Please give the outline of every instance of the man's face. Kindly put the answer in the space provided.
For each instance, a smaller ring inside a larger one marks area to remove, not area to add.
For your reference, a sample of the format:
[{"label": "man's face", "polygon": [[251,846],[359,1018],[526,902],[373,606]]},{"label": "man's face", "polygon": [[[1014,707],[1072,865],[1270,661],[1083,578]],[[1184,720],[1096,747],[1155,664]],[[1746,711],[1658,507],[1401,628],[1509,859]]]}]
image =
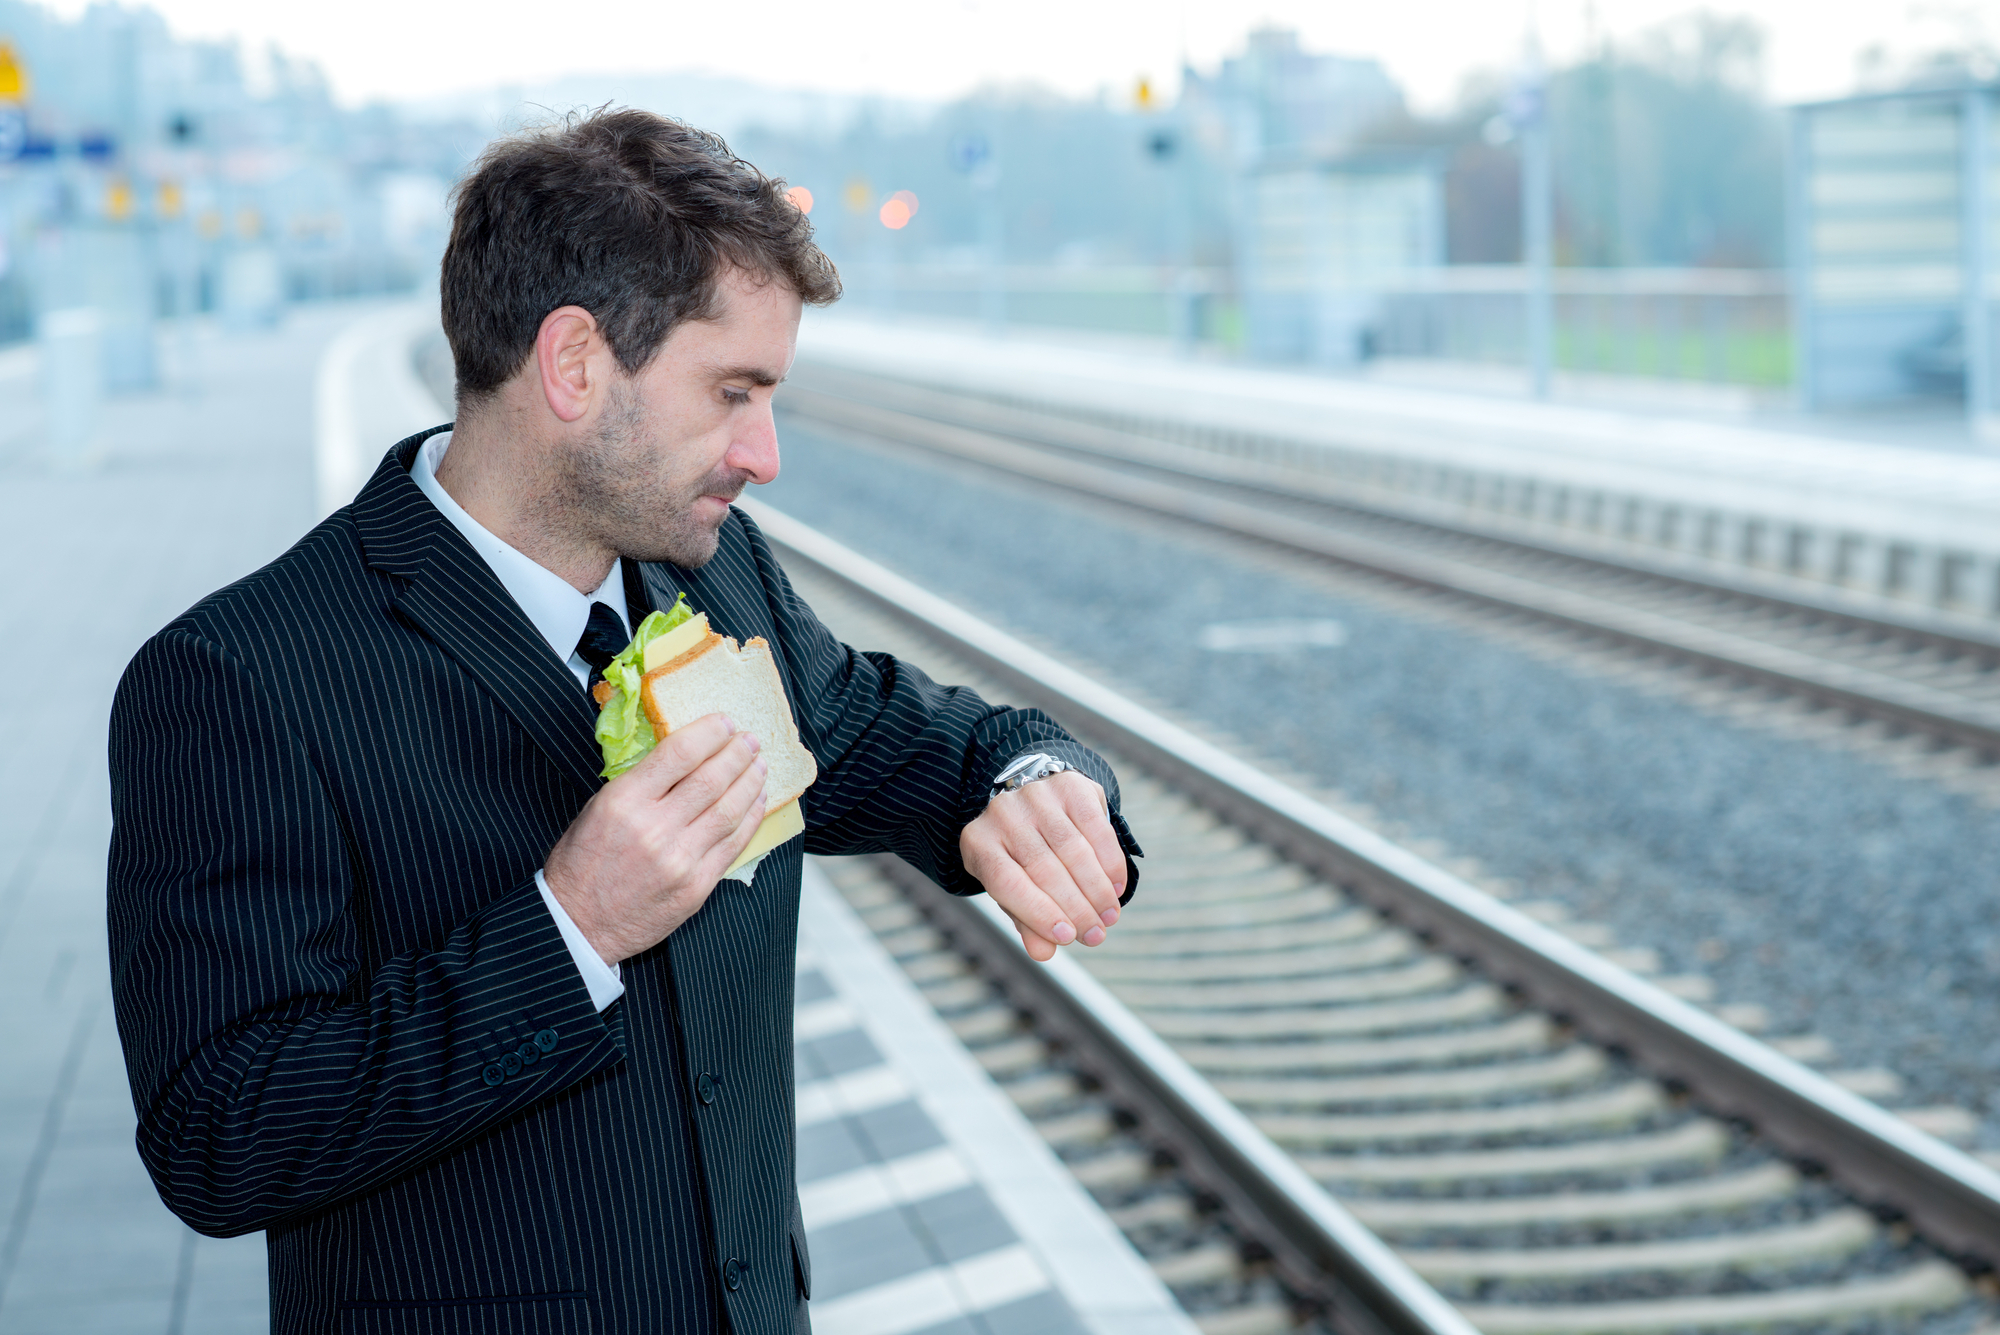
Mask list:
[{"label": "man's face", "polygon": [[697,568],[712,556],[730,503],[748,483],[767,483],[777,476],[780,461],[770,399],[792,364],[802,305],[789,287],[732,269],[720,281],[717,319],[681,323],[647,366],[634,376],[615,375],[595,429],[566,457],[561,502],[605,546],[627,557]]}]

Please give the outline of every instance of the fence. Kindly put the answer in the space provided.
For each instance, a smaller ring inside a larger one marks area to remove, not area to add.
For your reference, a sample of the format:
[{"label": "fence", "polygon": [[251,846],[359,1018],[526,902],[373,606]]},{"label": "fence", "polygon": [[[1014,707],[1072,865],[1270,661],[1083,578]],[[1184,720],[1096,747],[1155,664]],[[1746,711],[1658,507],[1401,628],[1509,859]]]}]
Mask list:
[{"label": "fence", "polygon": [[1154,337],[1184,337],[1234,348],[1241,343],[1240,319],[1223,270],[1198,269],[1179,274],[1164,266],[1009,266],[999,271],[975,264],[908,265],[842,260],[840,267],[849,305],[875,311]]},{"label": "fence", "polygon": [[[1780,272],[1752,270],[1556,268],[1553,272],[1556,366],[1564,370],[1769,387],[1788,385],[1793,372],[1786,276]],[[1515,365],[1525,364],[1526,272],[1520,266],[1452,266],[1415,273],[1379,294],[1372,352],[1376,356],[1421,357]]]},{"label": "fence", "polygon": [[[1554,272],[1557,367],[1573,371],[1775,388],[1790,384],[1793,360],[1786,278],[1782,272],[1755,270],[1557,268]],[[1167,337],[1185,328],[1195,340],[1241,352],[1246,316],[1226,270],[1201,269],[1177,277],[1171,269],[1146,266],[1010,266],[997,276],[977,265],[846,263],[841,266],[853,307],[945,318],[993,320],[996,310],[1011,324]],[[1326,301],[1365,308],[1360,356],[1429,359],[1517,366],[1525,363],[1526,271],[1519,266],[1450,266],[1405,271],[1364,294],[1328,294]],[[1247,303],[1253,320],[1264,305],[1254,297]]]}]

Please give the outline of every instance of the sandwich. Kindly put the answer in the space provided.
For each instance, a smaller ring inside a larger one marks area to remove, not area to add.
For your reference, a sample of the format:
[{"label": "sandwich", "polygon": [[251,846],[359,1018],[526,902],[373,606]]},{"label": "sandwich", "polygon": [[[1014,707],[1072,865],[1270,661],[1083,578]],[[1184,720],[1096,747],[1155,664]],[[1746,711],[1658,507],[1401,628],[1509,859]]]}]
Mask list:
[{"label": "sandwich", "polygon": [[669,611],[650,613],[640,624],[628,646],[611,661],[593,692],[600,709],[595,731],[605,762],[602,774],[608,779],[629,770],[674,730],[712,713],[723,713],[758,738],[766,765],[766,813],[754,837],[723,875],[749,885],[763,856],[805,831],[798,798],[817,778],[816,760],[801,742],[769,645],[760,636],[742,644],[711,630],[706,614],[693,611],[683,594]]}]

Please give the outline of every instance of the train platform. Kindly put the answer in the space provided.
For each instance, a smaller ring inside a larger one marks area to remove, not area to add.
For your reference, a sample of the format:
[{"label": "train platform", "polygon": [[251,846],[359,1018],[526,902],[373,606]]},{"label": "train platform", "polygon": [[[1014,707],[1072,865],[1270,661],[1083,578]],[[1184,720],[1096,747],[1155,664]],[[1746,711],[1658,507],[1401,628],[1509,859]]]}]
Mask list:
[{"label": "train platform", "polygon": [[174,333],[172,374],[157,391],[108,400],[99,408],[97,441],[75,456],[50,454],[31,358],[18,353],[0,359],[0,566],[9,573],[0,596],[0,623],[21,651],[0,656],[0,1011],[7,1017],[0,1076],[0,1334],[249,1335],[269,1329],[264,1239],[198,1237],[163,1207],[134,1149],[135,1117],[111,1009],[105,930],[105,858],[110,829],[105,732],[114,685],[141,641],[198,598],[277,555],[313,522],[313,391],[317,366],[330,339],[381,304],[299,308],[277,328],[233,334],[206,324]]},{"label": "train platform", "polygon": [[800,1193],[813,1265],[812,1324],[821,1335],[1194,1335],[1195,1328],[1155,1275],[1007,1097],[951,1033],[814,864],[808,863],[801,918],[796,1038]]},{"label": "train platform", "polygon": [[1781,429],[1639,409],[1548,403],[1186,358],[1139,343],[1016,330],[998,339],[962,323],[844,313],[811,311],[802,326],[795,380],[809,388],[855,373],[974,397],[1176,447],[1172,462],[1211,474],[1334,488],[1352,501],[1548,540],[1630,549],[1650,560],[1689,562],[1760,578],[1788,578],[1836,596],[1911,605],[1930,613],[1990,615],[2000,599],[2000,451],[1927,449],[1801,427]]}]

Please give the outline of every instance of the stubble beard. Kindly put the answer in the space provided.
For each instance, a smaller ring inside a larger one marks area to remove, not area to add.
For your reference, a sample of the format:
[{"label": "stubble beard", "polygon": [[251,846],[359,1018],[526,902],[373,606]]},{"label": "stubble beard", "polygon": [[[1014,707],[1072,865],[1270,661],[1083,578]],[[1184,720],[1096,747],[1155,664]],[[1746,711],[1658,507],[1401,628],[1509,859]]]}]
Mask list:
[{"label": "stubble beard", "polygon": [[604,414],[590,446],[567,457],[567,466],[558,482],[562,505],[576,520],[577,530],[594,534],[599,542],[624,557],[647,562],[667,562],[686,569],[700,568],[718,549],[717,529],[728,512],[722,511],[712,520],[699,517],[694,506],[704,496],[736,497],[751,478],[740,470],[721,466],[697,479],[676,476],[670,452],[655,448],[648,409],[627,386],[613,384]]}]

